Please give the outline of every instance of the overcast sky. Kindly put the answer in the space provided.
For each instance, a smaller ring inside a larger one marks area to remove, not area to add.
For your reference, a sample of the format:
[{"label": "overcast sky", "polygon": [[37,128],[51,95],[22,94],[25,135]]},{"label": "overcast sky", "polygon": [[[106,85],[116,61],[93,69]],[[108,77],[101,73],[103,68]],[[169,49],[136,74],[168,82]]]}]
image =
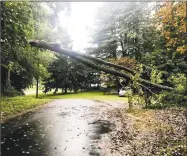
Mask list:
[{"label": "overcast sky", "polygon": [[88,36],[90,35],[89,30],[93,26],[94,18],[95,14],[97,10],[102,4],[104,2],[72,2],[72,9],[70,14],[68,17],[63,13],[60,14],[60,21],[62,26],[67,28],[69,35],[70,33],[71,38],[73,41],[73,50],[76,50],[83,51],[83,49],[90,46],[90,45],[88,42],[92,39]]}]

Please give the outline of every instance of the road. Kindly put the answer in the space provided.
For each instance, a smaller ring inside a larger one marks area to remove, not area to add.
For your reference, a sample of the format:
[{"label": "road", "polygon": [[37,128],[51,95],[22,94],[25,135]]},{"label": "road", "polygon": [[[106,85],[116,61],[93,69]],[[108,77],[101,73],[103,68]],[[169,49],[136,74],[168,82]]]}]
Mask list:
[{"label": "road", "polygon": [[118,104],[113,105],[108,103],[102,103],[98,101],[87,100],[83,99],[65,99],[61,100],[56,100],[50,103],[39,109],[34,112],[19,118],[11,120],[11,122],[3,124],[2,127],[1,148],[2,156],[23,156],[27,155],[32,156],[87,156],[91,155],[98,156],[102,155],[102,147],[98,146],[97,142],[100,140],[103,134],[111,132],[115,127],[115,123],[111,122],[109,118],[105,118],[105,113],[109,110],[118,107],[122,107],[122,105]]}]

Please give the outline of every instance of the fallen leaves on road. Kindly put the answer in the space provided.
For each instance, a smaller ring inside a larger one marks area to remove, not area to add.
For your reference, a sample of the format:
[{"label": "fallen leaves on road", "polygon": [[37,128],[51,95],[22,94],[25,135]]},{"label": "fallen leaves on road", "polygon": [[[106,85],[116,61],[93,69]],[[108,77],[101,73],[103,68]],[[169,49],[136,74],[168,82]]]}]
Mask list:
[{"label": "fallen leaves on road", "polygon": [[102,147],[102,155],[105,156],[150,156],[163,155],[176,156],[174,155],[181,156],[185,156],[186,150],[186,127],[187,125],[184,110],[171,109],[159,110],[151,110],[137,109],[129,111],[119,108],[108,110],[104,118],[109,118],[111,123],[115,123],[116,127],[114,128],[112,132],[108,133],[102,135],[102,139],[99,141],[98,146]]}]

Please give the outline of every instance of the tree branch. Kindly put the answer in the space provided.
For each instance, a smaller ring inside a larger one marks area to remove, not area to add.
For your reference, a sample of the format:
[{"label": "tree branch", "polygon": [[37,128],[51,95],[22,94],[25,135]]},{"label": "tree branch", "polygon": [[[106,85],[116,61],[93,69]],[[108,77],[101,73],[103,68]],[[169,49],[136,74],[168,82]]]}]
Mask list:
[{"label": "tree branch", "polygon": [[[61,48],[61,50],[60,54],[62,51],[67,52],[68,52],[76,56],[80,56],[91,60],[98,63],[103,63],[101,64],[106,65],[119,69],[124,70],[132,74],[135,74],[133,70],[127,67],[119,65],[114,64],[110,62],[105,61],[97,58],[95,58],[91,56],[80,53],[73,51],[71,51],[67,49],[63,49]],[[41,48],[50,49],[48,48],[53,48],[57,49],[61,47],[59,45],[57,44],[50,44],[49,46],[49,43],[42,41],[32,41],[30,42],[31,46],[33,46]]]},{"label": "tree branch", "polygon": [[[126,79],[132,80],[132,75],[129,75],[125,73],[117,71],[118,70],[110,69],[106,67],[100,66],[103,65],[110,65],[108,66],[113,67],[120,69],[122,68],[120,67],[118,68],[117,65],[101,60],[93,57],[78,53],[77,53],[73,51],[63,49],[58,46],[52,46],[55,44],[50,44],[46,42],[42,41],[29,41],[30,45],[34,47],[42,48],[57,52],[68,56],[88,66],[98,70],[103,71],[110,74],[117,76],[122,77]],[[172,91],[173,89],[173,88],[166,86],[154,83],[150,81],[143,79],[140,78],[138,81],[142,84],[147,85],[150,87],[152,87],[164,90]],[[86,58],[101,64],[97,64],[97,65],[92,62],[91,62],[88,60],[82,59],[85,58]],[[134,74],[134,71],[133,72]]]}]

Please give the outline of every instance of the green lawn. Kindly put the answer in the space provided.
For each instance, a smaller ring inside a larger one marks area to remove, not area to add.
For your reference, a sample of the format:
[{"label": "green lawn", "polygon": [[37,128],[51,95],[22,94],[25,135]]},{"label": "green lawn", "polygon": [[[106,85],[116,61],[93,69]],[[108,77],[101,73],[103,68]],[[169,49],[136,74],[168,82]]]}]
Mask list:
[{"label": "green lawn", "polygon": [[13,116],[21,114],[39,106],[45,104],[50,101],[53,101],[50,99],[37,99],[32,97],[26,96],[19,96],[15,97],[10,97],[6,99],[7,98],[2,98],[1,101],[1,119],[4,120],[8,118],[13,117]]},{"label": "green lawn", "polygon": [[[32,95],[36,94],[36,86],[32,86],[34,87],[24,90],[25,95]],[[39,88],[38,92],[41,94],[42,94],[42,90]]]},{"label": "green lawn", "polygon": [[[74,93],[62,94],[58,94],[54,95],[53,93],[43,94],[39,94],[39,98],[42,99],[70,99],[68,98],[75,99],[89,99],[93,100],[108,101],[127,101],[127,98],[123,97],[119,97],[118,95],[104,95],[104,93],[100,91],[90,91],[88,92],[84,92]],[[29,96],[33,97],[36,95],[31,95]]]},{"label": "green lawn", "polygon": [[123,97],[118,97],[118,95],[104,95],[104,93],[102,92],[97,91],[87,92],[81,92],[74,94],[75,93],[62,94],[58,94],[54,95],[51,93],[45,94],[40,91],[39,98],[37,99],[35,98],[35,94],[31,94],[33,89],[31,89],[31,92],[28,91],[26,92],[30,94],[26,94],[26,96],[24,96],[10,97],[6,99],[7,98],[2,98],[1,100],[1,104],[2,120],[4,120],[13,116],[21,114],[39,106],[56,99],[87,99],[103,101],[127,101],[127,98]]}]

